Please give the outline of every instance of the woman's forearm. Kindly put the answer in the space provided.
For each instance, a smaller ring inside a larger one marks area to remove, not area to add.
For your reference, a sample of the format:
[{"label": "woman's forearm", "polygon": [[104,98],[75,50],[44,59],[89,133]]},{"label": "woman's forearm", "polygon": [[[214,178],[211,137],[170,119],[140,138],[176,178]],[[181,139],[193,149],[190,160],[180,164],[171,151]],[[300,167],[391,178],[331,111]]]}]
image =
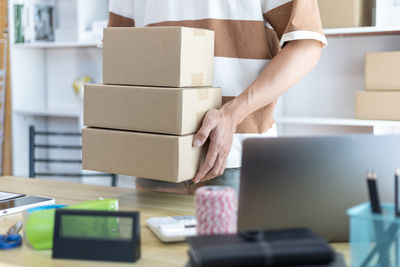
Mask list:
[{"label": "woman's forearm", "polygon": [[242,122],[247,116],[261,108],[273,102],[291,88],[311,70],[316,65],[319,60],[321,51],[321,45],[318,41],[312,40],[298,40],[289,42],[278,55],[274,57],[256,80],[244,91],[236,98],[232,101],[224,105],[221,109],[233,122],[236,126]]}]

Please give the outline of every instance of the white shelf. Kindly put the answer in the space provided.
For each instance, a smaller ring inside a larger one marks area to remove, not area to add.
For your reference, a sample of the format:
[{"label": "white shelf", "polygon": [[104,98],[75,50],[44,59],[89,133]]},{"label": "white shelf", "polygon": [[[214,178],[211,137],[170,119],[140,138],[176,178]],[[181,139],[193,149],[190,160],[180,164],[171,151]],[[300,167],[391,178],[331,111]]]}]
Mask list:
[{"label": "white shelf", "polygon": [[324,33],[328,36],[350,36],[365,35],[369,35],[390,34],[400,34],[400,25],[398,26],[390,26],[382,27],[372,26],[366,27],[344,28],[338,28],[324,29]]},{"label": "white shelf", "polygon": [[78,110],[66,109],[56,109],[58,110],[52,109],[34,109],[36,110],[28,109],[14,109],[14,113],[21,115],[33,116],[40,117],[63,117],[76,118],[80,118],[82,115],[82,111]]},{"label": "white shelf", "polygon": [[350,118],[334,118],[312,117],[297,117],[283,116],[275,118],[276,122],[282,124],[291,124],[320,125],[343,126],[348,126],[371,127],[400,127],[400,121],[395,121],[373,120],[361,120]]},{"label": "white shelf", "polygon": [[[368,35],[391,34],[400,34],[400,26],[392,27],[382,27],[370,26],[368,27],[342,28],[336,28],[324,29],[324,33],[328,36],[347,36]],[[83,48],[98,47],[99,42],[95,41],[82,42],[76,41],[71,42],[46,42],[24,43],[12,44],[12,47],[19,48],[54,48],[52,49],[61,48]]]},{"label": "white shelf", "polygon": [[46,42],[28,43],[12,44],[12,47],[17,48],[88,48],[92,47],[96,48],[99,42],[93,41],[89,42]]}]

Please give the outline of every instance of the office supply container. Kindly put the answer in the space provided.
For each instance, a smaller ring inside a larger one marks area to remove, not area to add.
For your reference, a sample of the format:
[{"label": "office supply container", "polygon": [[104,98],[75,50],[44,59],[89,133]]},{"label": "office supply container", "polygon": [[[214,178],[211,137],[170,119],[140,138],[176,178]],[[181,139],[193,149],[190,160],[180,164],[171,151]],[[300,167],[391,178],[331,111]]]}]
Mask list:
[{"label": "office supply container", "polygon": [[370,203],[366,203],[350,208],[347,212],[350,218],[350,242],[351,266],[387,266],[385,267],[398,266],[400,263],[400,246],[399,242],[400,218],[396,218],[394,214],[394,205],[388,204],[382,204],[382,214],[372,214]]}]

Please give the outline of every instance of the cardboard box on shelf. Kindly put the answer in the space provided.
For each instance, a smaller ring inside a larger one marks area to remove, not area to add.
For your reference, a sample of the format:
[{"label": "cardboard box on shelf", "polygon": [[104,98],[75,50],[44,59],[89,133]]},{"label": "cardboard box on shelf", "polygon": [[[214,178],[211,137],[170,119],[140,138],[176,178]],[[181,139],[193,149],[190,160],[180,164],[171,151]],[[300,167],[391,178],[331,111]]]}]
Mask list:
[{"label": "cardboard box on shelf", "polygon": [[154,86],[184,87],[197,86],[212,86],[213,82],[214,40],[214,32],[209,30],[189,28],[185,27],[147,27],[143,28],[125,27],[119,27],[117,28],[105,28],[103,40],[103,82],[107,84],[133,85]]},{"label": "cardboard box on shelf", "polygon": [[336,28],[351,27],[372,26],[372,9],[373,7],[372,0],[318,0],[322,23],[324,28]]},{"label": "cardboard box on shelf", "polygon": [[91,85],[85,85],[84,98],[84,122],[85,126],[137,131],[181,135],[195,133],[200,127],[203,119],[207,111],[214,108],[220,108],[222,100],[222,92],[221,88],[208,87],[194,88],[171,88],[128,86],[109,85],[93,84]]},{"label": "cardboard box on shelf", "polygon": [[154,179],[178,183],[193,178],[198,170],[201,161],[205,152],[205,148],[196,148],[192,146],[194,135],[177,136],[169,135],[143,133],[127,131],[110,130],[93,128],[84,128],[82,131],[82,169],[146,178]]},{"label": "cardboard box on shelf", "polygon": [[355,117],[358,119],[383,120],[400,120],[400,92],[381,92],[361,91],[356,93],[355,110]]},{"label": "cardboard box on shelf", "polygon": [[365,59],[365,90],[382,90],[386,91],[391,90],[400,91],[400,51],[394,51],[392,52],[387,52],[367,53]]}]

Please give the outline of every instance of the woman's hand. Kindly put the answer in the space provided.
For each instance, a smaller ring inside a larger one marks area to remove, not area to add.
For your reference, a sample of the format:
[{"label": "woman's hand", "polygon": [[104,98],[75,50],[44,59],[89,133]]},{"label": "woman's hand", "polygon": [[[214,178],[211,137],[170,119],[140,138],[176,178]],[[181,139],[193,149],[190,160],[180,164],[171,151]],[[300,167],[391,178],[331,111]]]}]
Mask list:
[{"label": "woman's hand", "polygon": [[236,124],[229,113],[223,107],[219,110],[214,109],[207,112],[200,129],[194,137],[193,146],[200,147],[209,139],[209,146],[207,154],[204,161],[200,167],[199,171],[193,179],[194,183],[204,182],[223,174],[226,166],[227,158],[231,148],[234,134],[236,130]]},{"label": "woman's hand", "polygon": [[314,40],[296,40],[288,43],[271,61],[264,69],[257,79],[235,99],[226,103],[218,110],[210,110],[204,118],[202,126],[196,135],[193,142],[193,146],[200,147],[209,139],[210,141],[208,152],[205,159],[198,172],[193,180],[196,183],[206,181],[222,174],[225,168],[227,157],[231,147],[234,133],[238,124],[245,118],[252,113],[265,106],[275,101],[288,90],[292,87],[316,65],[319,59],[321,52],[321,42]]}]

